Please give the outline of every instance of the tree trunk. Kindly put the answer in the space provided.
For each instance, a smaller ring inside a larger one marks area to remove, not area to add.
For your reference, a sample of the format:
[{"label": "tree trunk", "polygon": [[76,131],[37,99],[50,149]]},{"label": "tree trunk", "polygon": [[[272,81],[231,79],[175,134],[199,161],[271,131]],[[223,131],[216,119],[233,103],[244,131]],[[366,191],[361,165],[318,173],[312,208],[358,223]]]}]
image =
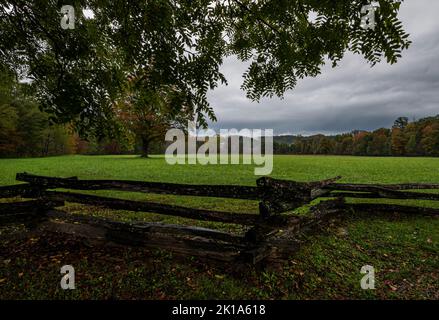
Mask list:
[{"label": "tree trunk", "polygon": [[147,137],[142,137],[141,140],[142,144],[141,149],[141,157],[146,158],[148,158],[149,147],[150,141]]}]

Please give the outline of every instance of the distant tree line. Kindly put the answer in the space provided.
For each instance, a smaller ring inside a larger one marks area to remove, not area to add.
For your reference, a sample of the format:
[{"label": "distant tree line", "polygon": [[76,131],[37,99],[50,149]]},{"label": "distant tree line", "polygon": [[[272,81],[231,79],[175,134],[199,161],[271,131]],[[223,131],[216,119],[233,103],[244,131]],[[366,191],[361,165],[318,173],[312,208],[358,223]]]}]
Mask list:
[{"label": "distant tree line", "polygon": [[[141,119],[136,115],[126,116],[128,108],[123,108],[124,104],[119,103],[117,109],[122,114],[118,132],[111,136],[90,136],[86,139],[81,137],[70,124],[57,124],[50,115],[42,111],[35,97],[32,86],[24,83],[19,83],[12,73],[5,69],[0,68],[0,157],[33,157],[72,154],[145,154],[145,131],[140,130],[148,127],[148,136],[152,137],[148,143],[148,154],[163,154],[168,144],[164,140],[164,132],[167,127],[175,126],[176,121],[150,119],[149,115],[153,111],[144,112],[145,108],[139,110],[146,114],[145,119]],[[275,154],[311,154],[334,155],[383,156],[439,156],[439,115],[410,122],[406,117],[398,118],[391,129],[381,128],[372,132],[358,130],[348,133],[329,136],[322,135],[304,136],[275,136],[273,150]],[[136,125],[134,129],[126,125],[127,121]],[[243,150],[242,145],[243,140],[240,138],[240,150]],[[218,138],[218,151],[222,139]],[[184,123],[185,118],[178,123]],[[199,147],[202,142],[196,143]]]},{"label": "distant tree line", "polygon": [[274,138],[274,144],[273,148],[275,154],[298,154],[343,155],[370,156],[439,156],[439,115],[425,118],[410,123],[406,117],[401,117],[397,119],[391,129],[383,128],[378,129],[372,132],[357,130],[349,133],[327,136],[320,134],[306,137],[302,136],[278,136]]},{"label": "distant tree line", "polygon": [[[0,157],[39,157],[72,154],[87,154],[91,155],[106,154],[125,154],[134,153],[141,150],[143,141],[123,128],[122,122],[118,131],[111,135],[81,137],[70,123],[60,124],[48,113],[41,111],[41,107],[36,98],[35,88],[30,83],[20,83],[13,72],[0,64]],[[157,151],[152,144],[151,151]]]},{"label": "distant tree line", "polygon": [[30,86],[18,83],[13,74],[0,67],[0,157],[16,157],[43,156],[68,154],[73,152],[72,145],[72,139],[67,126],[54,124],[49,121],[49,115],[40,111],[39,106],[35,99],[31,98],[32,94]]}]

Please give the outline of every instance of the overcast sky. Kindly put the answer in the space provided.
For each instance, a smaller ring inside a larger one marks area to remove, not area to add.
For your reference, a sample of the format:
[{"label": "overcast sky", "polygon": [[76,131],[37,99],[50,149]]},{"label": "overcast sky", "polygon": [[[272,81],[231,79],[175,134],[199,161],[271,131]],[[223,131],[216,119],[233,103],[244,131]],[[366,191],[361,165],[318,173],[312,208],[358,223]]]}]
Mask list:
[{"label": "overcast sky", "polygon": [[296,88],[286,93],[283,100],[276,98],[262,100],[258,103],[249,101],[240,87],[245,66],[235,58],[227,58],[222,69],[229,82],[229,86],[221,86],[210,93],[209,98],[219,121],[210,126],[215,129],[224,128],[274,129],[275,135],[288,133],[308,135],[318,133],[330,134],[350,131],[354,129],[373,130],[382,127],[390,127],[398,116],[406,116],[413,119],[439,114],[439,0],[407,0],[402,3],[399,16],[413,43],[408,50],[403,52],[403,57],[396,65],[389,65],[385,62],[371,68],[361,56],[348,53],[338,67],[324,66],[319,77],[300,80]]}]

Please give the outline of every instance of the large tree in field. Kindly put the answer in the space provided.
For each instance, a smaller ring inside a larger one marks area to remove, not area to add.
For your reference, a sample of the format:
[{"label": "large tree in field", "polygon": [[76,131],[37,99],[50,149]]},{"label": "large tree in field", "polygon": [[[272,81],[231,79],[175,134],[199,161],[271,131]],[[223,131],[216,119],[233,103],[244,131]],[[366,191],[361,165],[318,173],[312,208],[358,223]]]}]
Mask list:
[{"label": "large tree in field", "polygon": [[[116,120],[120,123],[123,131],[128,135],[134,136],[141,144],[141,152],[143,157],[148,157],[150,147],[153,142],[163,140],[167,130],[171,128],[177,128],[185,130],[189,120],[194,121],[194,109],[189,105],[185,105],[185,98],[184,93],[180,92],[177,88],[170,86],[163,86],[149,91],[148,78],[142,73],[130,75],[125,87],[125,94],[114,103],[113,109],[116,116]],[[147,71],[149,72],[154,68],[150,66]]]},{"label": "large tree in field", "polygon": [[[300,78],[318,75],[324,63],[329,62],[336,66],[346,52],[351,51],[362,55],[372,65],[383,59],[394,64],[410,43],[397,17],[400,1],[380,0],[376,15],[376,28],[364,30],[361,26],[361,10],[370,0],[258,0],[73,0],[69,2],[75,7],[75,29],[62,29],[60,7],[70,1],[40,0],[4,0],[0,6],[0,63],[5,65],[32,80],[43,108],[58,122],[73,122],[82,134],[101,135],[112,129],[114,103],[124,95],[123,85],[130,73],[143,74],[145,78],[143,90],[148,93],[160,94],[165,87],[179,92],[180,107],[193,109],[200,125],[206,125],[206,118],[216,119],[207,99],[208,91],[226,80],[219,70],[225,56],[234,55],[250,64],[243,76],[243,88],[250,99],[258,101],[261,97],[282,96],[286,90],[292,89]],[[87,19],[81,11],[86,8],[94,12],[94,17]],[[153,64],[155,68],[150,72],[144,72]]]}]

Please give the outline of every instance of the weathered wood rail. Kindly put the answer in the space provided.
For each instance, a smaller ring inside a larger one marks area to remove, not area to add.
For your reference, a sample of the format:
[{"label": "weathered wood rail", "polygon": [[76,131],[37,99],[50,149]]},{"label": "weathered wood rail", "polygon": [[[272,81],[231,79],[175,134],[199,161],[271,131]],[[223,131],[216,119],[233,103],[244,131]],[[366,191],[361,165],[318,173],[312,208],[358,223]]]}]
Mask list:
[{"label": "weathered wood rail", "polygon": [[196,196],[246,199],[255,200],[259,199],[258,188],[249,186],[219,185],[194,185],[170,183],[149,182],[137,181],[113,180],[80,180],[76,177],[66,178],[59,178],[38,176],[25,173],[18,173],[16,176],[17,181],[28,182],[30,186],[36,186],[43,189],[49,189],[62,188],[78,190],[114,190],[161,194],[183,195]]},{"label": "weathered wood rail", "polygon": [[[0,187],[0,198],[12,198],[19,197],[33,200],[5,203],[0,203],[0,225],[15,223],[23,223],[31,229],[41,225],[44,229],[79,234],[116,243],[168,249],[178,253],[200,256],[226,261],[242,260],[257,263],[277,251],[287,249],[290,242],[281,242],[282,237],[286,235],[290,236],[313,228],[336,216],[348,211],[362,211],[371,213],[384,212],[393,212],[439,216],[439,209],[398,205],[359,203],[346,203],[344,198],[377,198],[398,199],[439,200],[439,193],[412,192],[407,190],[439,189],[439,184],[396,184],[388,185],[349,184],[335,183],[340,177],[312,182],[300,182],[275,179],[266,177],[258,179],[255,186],[223,185],[198,185],[120,180],[81,180],[76,177],[62,178],[41,176],[18,172],[15,179],[26,184]],[[259,200],[259,214],[251,213],[237,213],[198,209],[146,201],[134,201],[79,193],[75,190],[111,190],[189,196],[253,200]],[[126,223],[86,216],[69,214],[59,209],[67,202],[103,207],[111,209],[162,214],[204,221],[242,225],[246,231],[242,236],[210,229],[189,226],[134,222]],[[308,215],[286,214],[291,211],[309,203],[318,198],[336,198],[331,200],[326,200],[311,208]],[[76,192],[58,191],[53,189],[68,189]]]}]

